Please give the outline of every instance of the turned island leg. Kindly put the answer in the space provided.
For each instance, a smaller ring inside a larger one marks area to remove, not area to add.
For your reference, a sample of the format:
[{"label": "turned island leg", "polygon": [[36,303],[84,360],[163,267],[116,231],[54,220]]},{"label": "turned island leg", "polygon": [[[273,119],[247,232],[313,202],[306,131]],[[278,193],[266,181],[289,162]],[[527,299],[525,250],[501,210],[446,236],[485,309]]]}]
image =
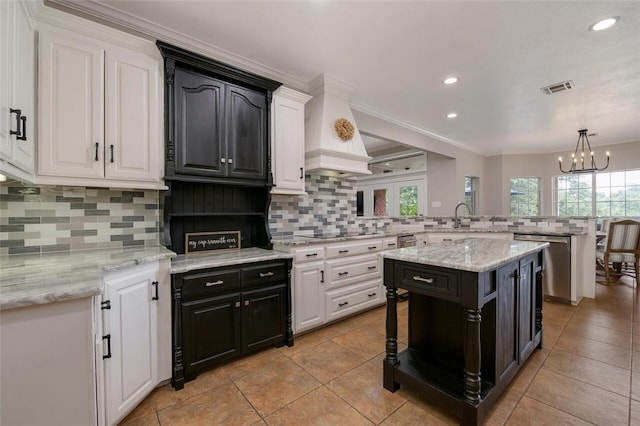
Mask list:
[{"label": "turned island leg", "polygon": [[466,400],[476,406],[480,402],[481,384],[481,374],[480,370],[481,364],[481,342],[480,337],[481,309],[474,309],[464,308],[465,320],[464,360],[464,396]]},{"label": "turned island leg", "polygon": [[397,352],[398,348],[397,341],[397,291],[395,288],[387,287],[386,296],[387,300],[386,331],[386,356],[383,365],[383,385],[385,389],[394,392],[400,387],[394,380],[394,367],[397,363]]}]

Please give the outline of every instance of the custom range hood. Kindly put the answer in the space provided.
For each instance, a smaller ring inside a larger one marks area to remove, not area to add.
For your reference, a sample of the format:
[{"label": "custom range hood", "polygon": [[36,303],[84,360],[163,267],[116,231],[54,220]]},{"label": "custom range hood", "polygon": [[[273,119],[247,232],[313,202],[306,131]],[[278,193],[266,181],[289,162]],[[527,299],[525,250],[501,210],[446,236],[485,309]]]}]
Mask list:
[{"label": "custom range hood", "polygon": [[[371,158],[367,153],[349,105],[350,97],[354,90],[352,86],[323,74],[310,82],[310,88],[313,98],[306,104],[305,131],[305,163],[307,171],[313,171],[337,175],[344,174],[371,174],[367,166]],[[336,124],[339,120],[342,124],[340,135],[336,129]]]}]

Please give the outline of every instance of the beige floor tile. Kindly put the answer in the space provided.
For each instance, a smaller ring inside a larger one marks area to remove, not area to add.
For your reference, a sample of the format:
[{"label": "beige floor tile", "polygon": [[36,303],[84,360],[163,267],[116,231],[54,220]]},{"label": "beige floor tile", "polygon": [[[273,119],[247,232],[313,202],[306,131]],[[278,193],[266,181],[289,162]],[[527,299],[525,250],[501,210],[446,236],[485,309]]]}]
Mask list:
[{"label": "beige floor tile", "polygon": [[556,426],[560,425],[567,426],[584,426],[592,424],[548,405],[527,397],[523,396],[519,403],[513,411],[506,424],[509,426]]},{"label": "beige floor tile", "polygon": [[527,389],[542,366],[544,361],[541,356],[535,356],[538,351],[534,351],[534,354],[527,360],[525,364],[516,375],[509,386],[509,389],[515,392],[523,394]]},{"label": "beige floor tile", "polygon": [[[396,393],[408,400],[406,401],[408,402],[381,424],[388,424],[387,420],[393,419],[395,424],[404,424],[393,418],[402,410],[404,411],[408,408],[410,409],[410,413],[417,413],[428,419],[428,422],[418,424],[459,425],[461,421],[451,413],[435,406],[420,395],[401,387]],[[415,424],[417,423],[403,423],[406,424]],[[415,408],[410,407],[415,405]]]},{"label": "beige floor tile", "polygon": [[633,321],[609,315],[609,314],[596,311],[582,311],[576,313],[571,319],[569,323],[587,323],[620,331],[627,333],[632,331]]},{"label": "beige floor tile", "polygon": [[561,327],[565,326],[574,314],[576,312],[576,308],[566,305],[549,302],[544,302],[543,307],[543,315],[545,323],[551,323],[557,326]]},{"label": "beige floor tile", "polygon": [[187,400],[196,395],[195,389],[191,387],[186,386],[182,389],[177,391],[173,389],[170,385],[166,385],[155,390],[150,397],[152,399],[156,412],[170,406],[181,406]]},{"label": "beige floor tile", "polygon": [[233,380],[237,379],[243,376],[260,370],[275,363],[281,362],[289,359],[279,350],[275,348],[271,348],[271,349],[253,354],[224,365],[222,367],[229,377]]},{"label": "beige floor tile", "polygon": [[564,333],[572,335],[582,337],[626,348],[631,347],[631,335],[627,332],[617,330],[588,323],[572,322],[566,327]]},{"label": "beige floor tile", "polygon": [[385,351],[385,334],[382,334],[378,331],[365,326],[351,331],[331,339],[333,342],[337,343],[358,354],[366,359],[370,359]]},{"label": "beige floor tile", "polygon": [[561,334],[562,334],[566,326],[559,326],[553,323],[547,323],[545,320],[544,325],[544,334],[543,341],[544,345],[550,349],[554,347]]},{"label": "beige floor tile", "polygon": [[630,420],[629,424],[632,426],[636,426],[640,425],[640,402],[632,400],[631,399],[630,410]]},{"label": "beige floor tile", "polygon": [[603,425],[619,425],[626,424],[628,417],[629,399],[586,383],[567,377],[547,369],[543,366],[528,389],[525,395],[563,411],[593,423]]},{"label": "beige floor tile", "polygon": [[500,398],[491,410],[483,423],[487,426],[503,426],[511,414],[522,397],[522,393],[516,391],[512,389],[507,389],[507,391],[502,394]]},{"label": "beige floor tile", "polygon": [[631,376],[631,398],[640,401],[640,371],[632,371]]},{"label": "beige floor tile", "polygon": [[619,394],[623,396],[629,397],[630,391],[631,371],[574,354],[556,349],[549,355],[544,364],[545,368],[573,378]]},{"label": "beige floor tile", "polygon": [[329,383],[327,387],[339,396],[375,424],[379,423],[400,407],[406,401],[403,397],[396,393],[392,393],[383,388],[382,383],[382,370],[366,363],[343,375]]},{"label": "beige floor tile", "polygon": [[328,326],[320,329],[315,332],[328,340],[343,334],[357,328],[357,327],[354,323],[347,320],[344,320],[335,322]]},{"label": "beige floor tile", "polygon": [[283,425],[299,426],[300,425],[329,426],[342,425],[346,426],[355,425],[372,425],[369,421],[335,394],[323,386],[305,395],[286,407],[282,408],[266,418],[267,424],[272,426]]},{"label": "beige floor tile", "polygon": [[254,372],[233,381],[242,393],[263,417],[272,413],[295,400],[319,386],[320,382],[288,358],[283,361],[273,362]]},{"label": "beige floor tile", "polygon": [[623,368],[631,369],[631,350],[629,349],[600,342],[593,340],[567,334],[563,334],[556,344],[555,348],[568,352],[574,353],[589,358]]},{"label": "beige floor tile", "polygon": [[290,347],[286,346],[279,348],[280,352],[285,355],[290,357],[305,350],[309,349],[328,340],[322,333],[320,329],[317,331],[313,331],[309,333],[294,337],[294,345]]},{"label": "beige floor tile", "polygon": [[407,402],[380,424],[386,426],[422,425],[438,426],[455,425],[459,424],[458,420],[445,421],[411,402]]},{"label": "beige floor tile", "polygon": [[250,425],[260,420],[259,415],[233,384],[230,383],[204,392],[186,401],[183,406],[172,406],[158,412],[158,417],[161,425],[202,425],[221,424]]},{"label": "beige floor tile", "polygon": [[301,352],[291,357],[294,362],[322,383],[326,383],[347,372],[366,361],[362,356],[332,341],[327,341],[306,351]]},{"label": "beige floor tile", "polygon": [[141,418],[148,416],[151,414],[153,414],[155,418],[156,409],[152,397],[148,397],[140,403],[122,422],[121,424],[132,424],[132,421]]},{"label": "beige floor tile", "polygon": [[144,416],[131,418],[128,416],[118,425],[127,426],[158,426],[159,424],[157,413],[154,410],[153,412]]},{"label": "beige floor tile", "polygon": [[210,370],[203,372],[198,375],[197,380],[194,380],[185,384],[185,388],[187,388],[195,394],[217,387],[223,384],[230,383],[231,379],[222,367],[217,367]]}]

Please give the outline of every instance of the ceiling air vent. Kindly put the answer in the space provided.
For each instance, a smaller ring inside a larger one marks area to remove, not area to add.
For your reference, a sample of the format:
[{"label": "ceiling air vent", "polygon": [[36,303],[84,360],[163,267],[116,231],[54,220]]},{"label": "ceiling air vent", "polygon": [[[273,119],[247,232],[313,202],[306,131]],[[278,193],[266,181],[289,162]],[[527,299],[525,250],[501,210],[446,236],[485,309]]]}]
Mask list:
[{"label": "ceiling air vent", "polygon": [[568,81],[557,83],[541,88],[542,92],[548,95],[554,94],[555,93],[564,91],[569,90],[574,88],[574,85],[573,81],[569,80]]}]

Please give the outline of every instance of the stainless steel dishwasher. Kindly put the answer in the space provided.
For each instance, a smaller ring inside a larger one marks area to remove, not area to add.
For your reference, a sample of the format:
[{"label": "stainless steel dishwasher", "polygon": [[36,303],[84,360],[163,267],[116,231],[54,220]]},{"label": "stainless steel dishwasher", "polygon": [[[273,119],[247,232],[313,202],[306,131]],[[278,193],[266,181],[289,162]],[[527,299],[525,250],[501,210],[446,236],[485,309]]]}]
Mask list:
[{"label": "stainless steel dishwasher", "polygon": [[571,303],[571,236],[565,236],[537,235],[523,234],[514,234],[514,240],[523,241],[546,242],[551,244],[544,252],[543,294],[546,299],[567,303]]}]

